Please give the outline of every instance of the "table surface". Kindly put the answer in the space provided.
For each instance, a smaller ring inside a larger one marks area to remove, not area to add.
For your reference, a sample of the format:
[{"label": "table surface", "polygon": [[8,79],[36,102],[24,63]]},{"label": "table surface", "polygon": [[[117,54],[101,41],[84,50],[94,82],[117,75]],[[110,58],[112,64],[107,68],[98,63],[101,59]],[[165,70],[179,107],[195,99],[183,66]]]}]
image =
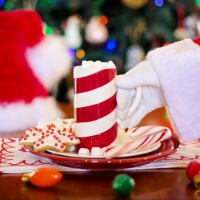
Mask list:
[{"label": "table surface", "polygon": [[[135,200],[153,200],[157,199],[162,200],[171,200],[200,199],[200,190],[195,190],[193,186],[187,178],[185,173],[185,169],[165,169],[160,170],[154,169],[156,170],[138,170],[125,172],[135,180],[136,185],[129,196],[123,197],[118,196],[112,189],[112,181],[116,175],[122,173],[121,171],[87,172],[67,172],[63,174],[63,179],[56,185],[50,188],[43,189],[24,184],[21,180],[21,174],[0,174],[0,199],[3,200],[72,200],[80,199],[87,200],[108,200],[112,199],[119,200],[117,199],[128,200],[132,199]],[[162,125],[171,128],[166,115],[166,111],[164,108],[160,108],[147,115],[138,126],[147,125]],[[58,105],[66,114],[67,119],[73,117],[73,105],[63,103]],[[16,131],[18,132],[0,133],[0,137],[18,137],[24,132]]]}]

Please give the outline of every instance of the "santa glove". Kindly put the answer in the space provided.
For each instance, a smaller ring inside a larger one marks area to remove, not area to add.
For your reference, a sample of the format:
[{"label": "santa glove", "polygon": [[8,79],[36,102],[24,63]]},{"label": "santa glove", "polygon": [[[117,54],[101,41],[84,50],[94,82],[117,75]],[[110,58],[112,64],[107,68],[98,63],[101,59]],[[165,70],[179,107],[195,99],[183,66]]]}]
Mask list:
[{"label": "santa glove", "polygon": [[[154,110],[161,107],[165,106],[166,104],[164,97],[163,91],[160,84],[156,71],[154,69],[153,64],[149,61],[145,60],[140,63],[123,75],[118,76],[116,80],[116,85],[118,89],[117,94],[117,120],[120,127],[124,129],[127,128],[132,128],[136,126],[142,119],[145,115]],[[142,97],[138,106],[133,113],[129,114],[129,110],[135,99],[136,93],[136,88],[142,86]]]}]

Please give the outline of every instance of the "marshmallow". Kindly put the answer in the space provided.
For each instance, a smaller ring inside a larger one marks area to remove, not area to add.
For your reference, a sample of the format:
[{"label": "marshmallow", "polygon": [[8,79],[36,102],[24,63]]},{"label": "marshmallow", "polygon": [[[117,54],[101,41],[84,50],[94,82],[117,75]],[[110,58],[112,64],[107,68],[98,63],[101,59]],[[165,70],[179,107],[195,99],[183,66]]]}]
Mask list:
[{"label": "marshmallow", "polygon": [[93,147],[91,150],[91,155],[96,156],[101,156],[102,154],[101,148],[99,147]]},{"label": "marshmallow", "polygon": [[78,152],[79,155],[89,155],[90,154],[89,149],[85,148],[80,148]]},{"label": "marshmallow", "polygon": [[90,68],[99,69],[110,68],[114,68],[116,67],[114,63],[111,61],[107,62],[95,61],[96,62],[90,61],[84,61],[86,60],[82,61],[82,65],[78,67],[83,68]]}]

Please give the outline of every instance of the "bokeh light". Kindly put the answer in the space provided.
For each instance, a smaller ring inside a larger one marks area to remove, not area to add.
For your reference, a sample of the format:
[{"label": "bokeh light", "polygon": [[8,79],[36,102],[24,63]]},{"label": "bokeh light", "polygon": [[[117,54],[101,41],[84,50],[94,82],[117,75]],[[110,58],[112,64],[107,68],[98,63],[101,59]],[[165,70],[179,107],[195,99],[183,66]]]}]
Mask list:
[{"label": "bokeh light", "polygon": [[46,36],[51,35],[53,31],[51,27],[47,26],[46,25],[43,29],[43,34]]},{"label": "bokeh light", "polygon": [[0,5],[1,7],[4,3],[4,0],[0,0]]},{"label": "bokeh light", "polygon": [[103,15],[98,18],[98,22],[103,25],[106,25],[108,22],[108,18],[105,16]]},{"label": "bokeh light", "polygon": [[105,52],[109,52],[113,51],[116,47],[116,41],[114,40],[110,40],[112,39],[108,40],[104,46],[104,50]]},{"label": "bokeh light", "polygon": [[164,2],[163,0],[155,0],[156,7],[157,6],[163,6]]},{"label": "bokeh light", "polygon": [[171,43],[165,42],[162,46],[164,47],[165,46],[169,45]]},{"label": "bokeh light", "polygon": [[76,57],[80,59],[82,59],[85,55],[85,51],[82,49],[78,49],[76,52]]},{"label": "bokeh light", "polygon": [[14,6],[14,4],[10,1],[6,2],[5,1],[4,8],[6,10],[12,10],[12,9]]},{"label": "bokeh light", "polygon": [[198,6],[200,6],[200,0],[195,0],[195,4]]},{"label": "bokeh light", "polygon": [[106,47],[110,50],[112,51],[113,50],[116,48],[116,44],[115,40],[108,40],[106,43]]},{"label": "bokeh light", "polygon": [[67,54],[71,57],[75,57],[75,50],[72,48],[67,48]]}]

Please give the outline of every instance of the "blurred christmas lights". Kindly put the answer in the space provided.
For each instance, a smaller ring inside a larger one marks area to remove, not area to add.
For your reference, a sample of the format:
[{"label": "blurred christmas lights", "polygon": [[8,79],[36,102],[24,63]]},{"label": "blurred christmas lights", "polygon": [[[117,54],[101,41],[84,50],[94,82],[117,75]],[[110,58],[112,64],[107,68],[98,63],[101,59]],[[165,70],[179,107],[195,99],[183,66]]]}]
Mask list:
[{"label": "blurred christmas lights", "polygon": [[165,42],[162,46],[164,47],[165,46],[169,45],[171,43]]},{"label": "blurred christmas lights", "polygon": [[200,0],[195,0],[195,4],[198,6],[200,6]]},{"label": "blurred christmas lights", "polygon": [[156,7],[157,6],[163,6],[164,2],[163,0],[155,0]]},{"label": "blurred christmas lights", "polygon": [[76,52],[76,57],[80,59],[82,59],[85,55],[85,51],[82,49],[78,49]]},{"label": "blurred christmas lights", "polygon": [[98,22],[102,25],[106,25],[108,22],[108,18],[105,16],[103,15],[98,18]]},{"label": "blurred christmas lights", "polygon": [[106,43],[106,47],[110,50],[112,51],[113,50],[116,48],[116,42],[113,40],[108,40]]},{"label": "blurred christmas lights", "polygon": [[75,55],[75,50],[72,48],[67,48],[67,53],[70,57],[74,57]]},{"label": "blurred christmas lights", "polygon": [[47,26],[46,25],[43,29],[43,34],[46,36],[51,35],[53,31],[51,27]]},{"label": "blurred christmas lights", "polygon": [[1,7],[4,3],[4,0],[0,0],[0,5]]},{"label": "blurred christmas lights", "polygon": [[13,9],[14,5],[11,1],[7,1],[9,2],[5,2],[4,7],[5,10],[9,10]]}]

